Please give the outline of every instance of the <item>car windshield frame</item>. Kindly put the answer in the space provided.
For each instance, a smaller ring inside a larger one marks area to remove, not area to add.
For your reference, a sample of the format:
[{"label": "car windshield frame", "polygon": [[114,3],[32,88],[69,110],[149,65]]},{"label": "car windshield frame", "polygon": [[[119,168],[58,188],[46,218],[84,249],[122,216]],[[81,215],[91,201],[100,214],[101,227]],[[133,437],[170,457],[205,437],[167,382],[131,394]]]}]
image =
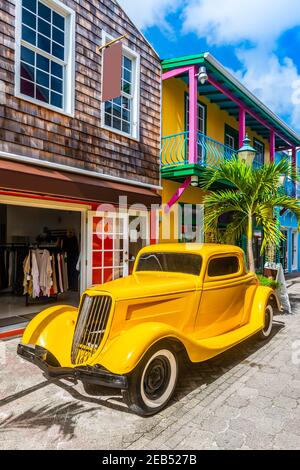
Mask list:
[{"label": "car windshield frame", "polygon": [[[135,272],[146,272],[169,273],[175,273],[186,274],[190,275],[199,276],[201,272],[203,264],[203,259],[201,255],[196,253],[175,252],[165,251],[161,251],[157,252],[153,251],[154,252],[147,252],[140,255],[137,261],[137,264],[135,268]],[[154,267],[156,266],[161,269],[151,269],[139,268],[140,263],[150,259],[155,262]],[[179,257],[184,257],[189,258],[189,263],[185,264],[181,261],[178,265]],[[173,256],[173,268],[171,264],[171,260],[169,260],[169,264],[166,264],[168,260],[165,258]],[[193,269],[192,262],[194,257],[194,263],[197,259],[198,263]],[[189,268],[191,269],[185,269],[185,267]]]}]

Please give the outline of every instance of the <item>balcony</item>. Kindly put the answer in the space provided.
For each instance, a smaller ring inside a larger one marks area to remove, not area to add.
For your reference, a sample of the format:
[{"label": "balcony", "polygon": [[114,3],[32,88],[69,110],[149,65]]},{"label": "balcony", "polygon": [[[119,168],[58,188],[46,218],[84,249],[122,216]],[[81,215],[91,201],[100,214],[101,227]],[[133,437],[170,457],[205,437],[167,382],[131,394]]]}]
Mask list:
[{"label": "balcony", "polygon": [[189,174],[198,173],[204,167],[216,168],[221,160],[228,160],[235,156],[236,154],[235,150],[199,132],[197,134],[197,163],[191,164],[189,162],[188,154],[189,132],[185,131],[177,134],[163,137],[162,140],[161,157],[162,173],[163,177],[168,177],[182,174],[187,174],[188,170],[190,170]]}]

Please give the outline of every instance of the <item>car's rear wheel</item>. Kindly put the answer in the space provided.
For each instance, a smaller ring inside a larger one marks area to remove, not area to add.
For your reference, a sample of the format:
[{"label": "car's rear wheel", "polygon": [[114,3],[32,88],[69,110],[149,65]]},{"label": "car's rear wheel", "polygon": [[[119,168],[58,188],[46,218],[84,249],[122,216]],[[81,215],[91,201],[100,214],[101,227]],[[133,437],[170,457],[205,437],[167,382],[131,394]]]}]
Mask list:
[{"label": "car's rear wheel", "polygon": [[128,377],[128,389],[123,392],[124,400],[132,411],[142,416],[147,416],[155,414],[165,407],[167,403],[173,395],[176,386],[178,375],[178,363],[177,356],[169,344],[160,344],[151,348],[136,368]]},{"label": "car's rear wheel", "polygon": [[264,326],[262,330],[260,331],[259,336],[260,340],[265,340],[269,338],[271,334],[273,325],[273,309],[272,305],[268,303],[265,310],[264,322]]}]

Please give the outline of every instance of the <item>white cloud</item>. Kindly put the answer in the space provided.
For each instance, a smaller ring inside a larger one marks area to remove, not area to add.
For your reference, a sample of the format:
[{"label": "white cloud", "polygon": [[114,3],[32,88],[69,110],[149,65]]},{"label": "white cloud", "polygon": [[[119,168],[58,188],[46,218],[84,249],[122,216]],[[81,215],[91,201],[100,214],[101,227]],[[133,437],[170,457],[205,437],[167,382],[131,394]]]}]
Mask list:
[{"label": "white cloud", "polygon": [[218,46],[236,44],[245,41],[249,41],[255,44],[271,45],[283,32],[300,24],[300,15],[299,0],[192,0],[188,0],[183,12],[183,30],[186,32],[195,32],[200,36],[206,38],[209,44]]},{"label": "white cloud", "polygon": [[276,55],[272,53],[268,53],[260,49],[255,49],[251,50],[238,50],[237,55],[244,66],[246,70],[236,72],[235,74],[239,80],[259,98],[275,112],[282,116],[290,116],[291,125],[300,130],[300,77],[296,66],[290,58],[285,58],[281,63]]},{"label": "white cloud", "polygon": [[119,3],[137,27],[144,30],[152,26],[156,25],[166,30],[170,30],[170,26],[165,19],[167,15],[177,10],[180,4],[182,4],[182,0],[118,0]]},{"label": "white cloud", "polygon": [[[284,32],[292,28],[300,25],[300,15],[299,0],[246,0],[189,0],[186,4],[183,14],[183,33],[194,32],[200,37],[205,39],[209,45],[220,46],[228,45],[237,46],[236,54],[242,65],[242,69],[233,73],[259,98],[276,113],[283,116],[288,116],[292,126],[300,131],[300,76],[296,66],[292,59],[286,57],[280,61],[276,54],[277,41]],[[246,48],[250,43],[251,49]]]}]

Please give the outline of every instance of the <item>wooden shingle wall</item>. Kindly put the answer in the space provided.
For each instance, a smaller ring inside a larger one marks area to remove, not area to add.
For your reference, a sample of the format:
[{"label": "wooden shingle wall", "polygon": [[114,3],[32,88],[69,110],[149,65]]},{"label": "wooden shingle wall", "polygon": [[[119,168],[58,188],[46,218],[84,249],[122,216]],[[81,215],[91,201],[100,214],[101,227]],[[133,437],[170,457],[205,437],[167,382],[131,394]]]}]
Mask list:
[{"label": "wooden shingle wall", "polygon": [[[159,184],[160,115],[161,73],[159,59],[142,35],[137,30],[117,3],[112,0],[60,0],[76,12],[76,65],[75,114],[74,118],[56,112],[15,97],[14,93],[15,23],[15,3],[21,0],[4,0],[0,5],[0,150],[99,172],[152,184]],[[140,55],[141,66],[140,85],[140,138],[138,142],[101,128],[101,57],[95,46],[101,44],[102,30],[115,37],[127,33],[124,43]]]}]

